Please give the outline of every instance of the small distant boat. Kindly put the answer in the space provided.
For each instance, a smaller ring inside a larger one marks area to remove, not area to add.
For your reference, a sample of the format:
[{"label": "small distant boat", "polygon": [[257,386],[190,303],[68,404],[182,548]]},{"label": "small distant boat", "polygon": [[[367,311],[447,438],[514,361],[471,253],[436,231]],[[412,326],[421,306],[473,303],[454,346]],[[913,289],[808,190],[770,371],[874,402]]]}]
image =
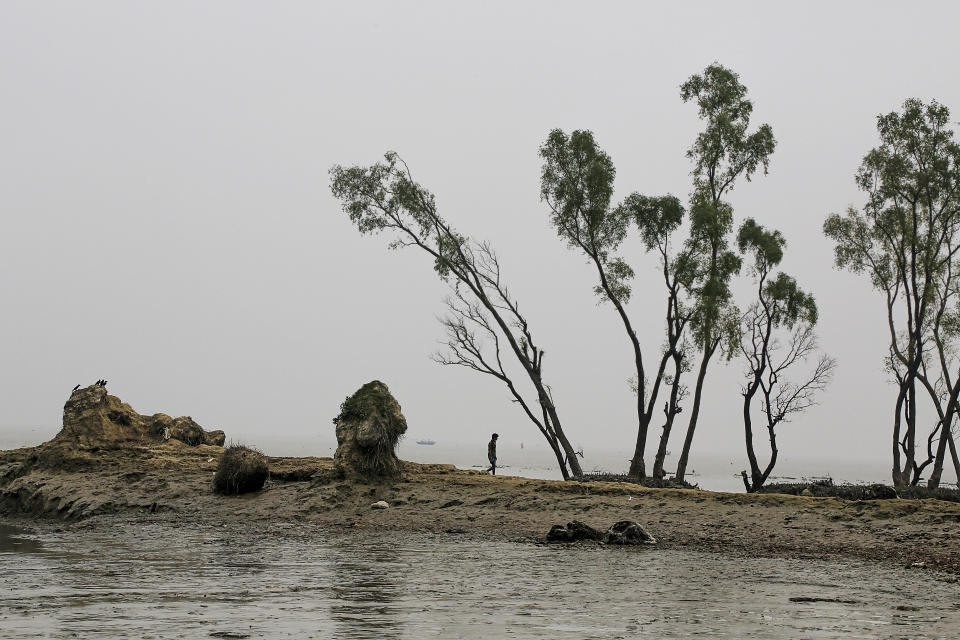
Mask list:
[{"label": "small distant boat", "polygon": [[437,443],[434,440],[430,439],[422,439],[416,441],[416,444],[421,445],[433,445]]}]

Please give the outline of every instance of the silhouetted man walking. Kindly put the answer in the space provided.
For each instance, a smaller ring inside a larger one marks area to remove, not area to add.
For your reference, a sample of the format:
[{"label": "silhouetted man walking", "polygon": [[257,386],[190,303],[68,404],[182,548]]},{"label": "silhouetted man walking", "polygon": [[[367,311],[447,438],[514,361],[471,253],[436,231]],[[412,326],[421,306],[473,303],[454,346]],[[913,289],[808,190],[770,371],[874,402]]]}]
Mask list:
[{"label": "silhouetted man walking", "polygon": [[486,471],[490,471],[492,475],[496,475],[496,459],[497,461],[496,446],[498,438],[498,433],[493,433],[490,441],[488,444],[488,459],[491,465]]}]

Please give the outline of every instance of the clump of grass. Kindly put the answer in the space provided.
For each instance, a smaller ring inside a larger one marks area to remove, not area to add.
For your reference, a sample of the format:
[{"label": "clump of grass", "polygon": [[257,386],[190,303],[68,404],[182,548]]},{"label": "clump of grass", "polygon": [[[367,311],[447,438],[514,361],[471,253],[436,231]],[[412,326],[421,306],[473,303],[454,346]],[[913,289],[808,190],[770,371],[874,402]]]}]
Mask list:
[{"label": "clump of grass", "polygon": [[245,446],[231,443],[224,451],[220,459],[213,483],[213,492],[224,495],[234,495],[258,491],[263,487],[269,473],[266,457],[258,450]]},{"label": "clump of grass", "polygon": [[335,425],[344,420],[353,420],[358,421],[390,408],[396,401],[390,393],[388,387],[377,379],[364,385],[356,392],[344,400],[340,407],[340,414],[333,421]]}]

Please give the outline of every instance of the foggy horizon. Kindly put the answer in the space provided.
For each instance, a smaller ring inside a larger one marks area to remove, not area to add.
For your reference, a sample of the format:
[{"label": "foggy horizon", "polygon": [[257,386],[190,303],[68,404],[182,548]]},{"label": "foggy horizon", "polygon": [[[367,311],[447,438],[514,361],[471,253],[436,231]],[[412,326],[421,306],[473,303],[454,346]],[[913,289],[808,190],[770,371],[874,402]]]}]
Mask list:
[{"label": "foggy horizon", "polygon": [[[632,452],[637,429],[630,346],[613,309],[594,296],[595,271],[555,233],[540,197],[540,146],[552,128],[591,130],[617,167],[615,203],[634,191],[687,198],[691,189],[689,147],[702,127],[694,105],[681,102],[679,84],[715,61],[738,73],[754,106],[750,130],[769,122],[778,143],[767,174],[740,181],[730,195],[736,226],[749,217],[786,235],[784,270],[817,298],[821,348],[839,361],[833,382],[810,410],[777,428],[782,460],[849,457],[889,467],[894,391],[882,367],[887,343],[883,299],[866,278],[833,268],[833,244],[820,232],[825,217],[865,202],[853,179],[864,155],[878,143],[875,116],[897,110],[907,98],[937,99],[960,121],[960,85],[941,69],[959,55],[960,6],[936,1],[905,15],[896,3],[807,4],[785,7],[753,2],[662,7],[603,2],[587,16],[573,3],[488,4],[466,7],[437,3],[346,6],[286,3],[262,12],[255,3],[46,5],[12,2],[0,6],[0,91],[7,114],[0,126],[0,202],[5,226],[0,238],[2,352],[0,430],[57,429],[72,386],[106,378],[110,392],[143,414],[190,415],[201,425],[271,452],[271,442],[334,440],[332,420],[344,398],[372,379],[384,381],[404,409],[410,442],[423,437],[482,450],[491,430],[512,442],[542,445],[542,439],[498,382],[429,360],[445,336],[438,321],[447,291],[422,251],[388,249],[389,235],[360,236],[330,192],[328,170],[335,165],[371,165],[392,149],[407,161],[417,181],[436,195],[441,214],[460,232],[492,243],[502,261],[503,274],[547,353],[544,372],[571,440],[590,450]],[[741,407],[742,361],[712,362],[692,455],[744,455]],[[661,348],[664,294],[656,263],[632,232],[620,253],[636,270],[630,307],[648,359]],[[735,284],[739,307],[747,305],[749,278],[744,271]],[[687,413],[675,427],[670,449],[680,450]],[[652,460],[661,421],[653,421],[646,452]]]}]

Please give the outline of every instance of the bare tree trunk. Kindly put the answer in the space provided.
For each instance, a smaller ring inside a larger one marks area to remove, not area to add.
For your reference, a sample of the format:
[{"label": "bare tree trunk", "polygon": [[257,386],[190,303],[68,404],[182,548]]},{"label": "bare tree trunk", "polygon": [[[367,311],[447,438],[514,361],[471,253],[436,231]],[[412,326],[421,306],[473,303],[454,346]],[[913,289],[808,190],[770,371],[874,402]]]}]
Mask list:
[{"label": "bare tree trunk", "polygon": [[565,460],[565,455],[561,447],[558,443],[556,438],[548,438],[548,441],[555,454],[559,466],[562,474],[563,480],[570,480],[570,475]]},{"label": "bare tree trunk", "polygon": [[950,427],[952,423],[954,412],[955,402],[951,402],[946,414],[941,423],[941,430],[933,468],[927,485],[928,489],[935,489],[939,487],[941,480],[947,445],[952,439]]},{"label": "bare tree trunk", "polygon": [[747,481],[746,475],[742,475],[744,480],[747,491],[753,493],[756,489],[758,480],[761,474],[755,453],[752,429],[751,402],[760,384],[759,375],[755,373],[753,382],[749,384],[744,394],[742,413],[744,423],[746,451],[750,468],[750,474],[751,482]]},{"label": "bare tree trunk", "polygon": [[907,420],[906,449],[906,458],[905,465],[906,475],[909,480],[911,485],[915,485],[919,479],[919,473],[915,474],[916,464],[916,410],[917,406],[916,395],[916,381],[915,376],[911,374],[909,381],[907,400],[907,407],[908,411]]},{"label": "bare tree trunk", "polygon": [[960,461],[951,430],[947,425],[951,425],[953,416],[953,407],[951,407],[941,427],[941,435],[934,464],[934,467],[927,485],[928,489],[938,489],[941,482],[944,464],[946,456],[946,450],[949,449],[954,467],[958,480],[958,485],[960,485]]},{"label": "bare tree trunk", "polygon": [[665,477],[664,466],[668,443],[675,417],[679,413],[678,408],[678,398],[680,387],[680,381],[682,362],[678,356],[674,354],[674,380],[666,413],[666,419],[662,431],[659,444],[655,458],[653,472],[653,477],[659,479]]},{"label": "bare tree trunk", "polygon": [[667,447],[672,424],[673,417],[669,416],[664,424],[654,462],[652,477],[659,479],[665,477],[666,473],[664,470]]},{"label": "bare tree trunk", "polygon": [[[563,431],[555,408],[544,390],[541,388],[537,390],[541,395],[541,402],[546,402],[545,409],[549,415],[559,443],[565,454],[567,464],[569,467],[571,475],[575,478],[580,478],[583,474],[577,455]],[[569,479],[565,474],[564,479]],[[562,464],[560,468],[565,468]]]},{"label": "bare tree trunk", "polygon": [[638,387],[637,397],[638,425],[638,431],[634,454],[632,458],[628,473],[629,477],[640,478],[646,477],[644,455],[645,457],[645,447],[649,429],[649,419],[644,409],[644,399],[642,393]]},{"label": "bare tree trunk", "polygon": [[906,386],[902,382],[900,388],[896,404],[894,426],[892,440],[893,467],[892,472],[892,480],[895,487],[904,487],[908,485],[908,479],[905,477],[900,465],[901,457],[900,439],[901,425],[901,413],[903,408],[906,392]]},{"label": "bare tree trunk", "polygon": [[709,361],[717,345],[712,346],[704,349],[695,389],[692,410],[681,454],[675,475],[676,480],[680,482],[684,481],[687,464],[694,434],[697,425],[704,381]]},{"label": "bare tree trunk", "polygon": [[[645,446],[649,431],[649,426],[652,419],[654,408],[659,395],[659,391],[667,363],[672,351],[672,346],[670,351],[665,352],[661,358],[657,372],[651,387],[649,400],[644,404],[646,384],[638,383],[638,403],[637,407],[639,423],[638,435],[634,453],[628,474],[632,477],[641,479],[646,477],[645,468]],[[638,350],[637,355],[637,363],[641,362]],[[638,370],[638,376],[643,372]]]},{"label": "bare tree trunk", "polygon": [[957,448],[956,448],[952,432],[948,431],[947,434],[949,447],[954,466],[958,489],[960,487],[960,457],[958,457]]},{"label": "bare tree trunk", "polygon": [[[952,456],[959,483],[960,483],[960,462],[957,458],[956,449],[953,439],[952,432],[953,421],[958,409],[958,396],[960,396],[960,379],[956,387],[952,388],[948,400],[947,412],[943,414],[932,387],[930,387],[931,395],[940,413],[941,427],[940,438],[935,456],[934,465],[928,484],[929,489],[937,489],[941,481],[945,458],[948,444]],[[944,364],[944,371],[946,371],[942,348],[938,340],[938,348],[941,348],[941,360]],[[949,376],[946,384],[950,383]],[[923,378],[924,383],[927,379]]]},{"label": "bare tree trunk", "polygon": [[768,427],[771,452],[771,456],[767,466],[759,477],[755,479],[753,488],[754,492],[760,489],[768,478],[773,469],[774,468],[778,458],[778,448],[776,443],[775,426],[770,426]]},{"label": "bare tree trunk", "polygon": [[[587,246],[583,246],[584,250],[590,255],[598,271],[601,287],[608,299],[614,306],[619,315],[630,340],[634,353],[637,378],[637,400],[638,432],[634,453],[628,473],[631,477],[645,478],[645,447],[651,415],[645,409],[646,375],[643,363],[642,352],[636,333],[622,304],[611,288],[602,262],[598,254]],[[652,391],[653,401],[655,401],[659,384],[657,380]]]},{"label": "bare tree trunk", "polygon": [[660,479],[665,477],[666,473],[664,470],[665,460],[669,438],[675,414],[673,412],[669,412],[663,427],[654,463],[653,473],[653,477]]}]

